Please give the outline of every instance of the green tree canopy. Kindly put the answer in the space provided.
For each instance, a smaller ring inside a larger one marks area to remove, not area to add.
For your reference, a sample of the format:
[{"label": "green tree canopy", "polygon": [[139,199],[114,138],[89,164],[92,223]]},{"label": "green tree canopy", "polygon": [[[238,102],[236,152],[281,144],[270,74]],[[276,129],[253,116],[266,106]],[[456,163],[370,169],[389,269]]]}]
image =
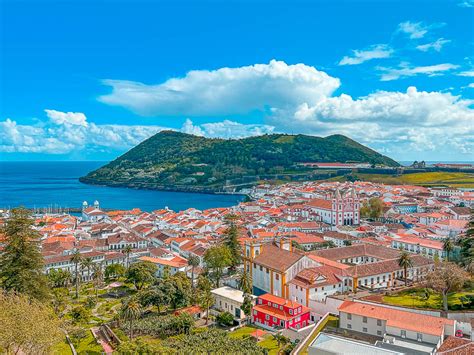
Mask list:
[{"label": "green tree canopy", "polygon": [[44,271],[43,258],[39,249],[39,233],[33,229],[33,221],[28,210],[22,208],[12,209],[10,218],[8,218],[5,225],[1,231],[5,237],[5,247],[3,252],[0,256],[0,287],[8,291],[14,291],[26,294],[40,300],[49,298],[48,281]]},{"label": "green tree canopy", "polygon": [[128,269],[126,273],[127,280],[135,285],[136,289],[138,290],[142,289],[146,285],[152,283],[155,279],[155,275],[157,271],[156,265],[150,262],[139,262],[131,265]]},{"label": "green tree canopy", "polygon": [[216,287],[220,287],[220,279],[222,278],[223,274],[225,268],[231,265],[232,261],[232,254],[228,247],[224,245],[217,245],[212,247],[207,250],[204,256],[204,260],[207,266],[211,271],[211,275],[215,282]]}]

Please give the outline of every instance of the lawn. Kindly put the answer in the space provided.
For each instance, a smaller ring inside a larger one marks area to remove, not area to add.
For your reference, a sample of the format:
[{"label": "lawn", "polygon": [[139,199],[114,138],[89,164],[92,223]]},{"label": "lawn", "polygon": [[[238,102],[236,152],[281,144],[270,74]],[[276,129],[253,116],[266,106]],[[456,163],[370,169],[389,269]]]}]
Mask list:
[{"label": "lawn", "polygon": [[229,333],[229,337],[236,338],[243,338],[244,336],[249,335],[254,332],[257,328],[250,326],[244,326]]},{"label": "lawn", "polygon": [[[438,293],[429,292],[429,296],[427,299],[424,289],[412,289],[410,290],[405,290],[393,295],[382,297],[383,302],[389,304],[410,307],[436,309],[442,309],[442,296]],[[474,295],[474,292],[470,291],[466,292],[459,292],[448,294],[448,308],[451,309],[456,306],[462,305],[460,297],[468,295]]]},{"label": "lawn", "polygon": [[78,354],[91,355],[101,354],[103,350],[101,346],[97,343],[90,330],[88,331],[87,332],[87,336],[79,342],[79,343],[75,348]]},{"label": "lawn", "polygon": [[68,355],[72,354],[71,348],[67,342],[66,338],[64,338],[63,341],[55,345],[51,350],[51,354],[56,355]]},{"label": "lawn", "polygon": [[[263,340],[258,343],[258,345],[268,350],[268,353],[276,355],[280,349],[278,346],[278,341],[274,340],[271,334],[265,335]],[[261,329],[251,326],[245,326],[234,331],[229,333],[229,337],[236,338],[242,338],[254,332],[258,329]],[[285,345],[281,344],[281,348]]]}]

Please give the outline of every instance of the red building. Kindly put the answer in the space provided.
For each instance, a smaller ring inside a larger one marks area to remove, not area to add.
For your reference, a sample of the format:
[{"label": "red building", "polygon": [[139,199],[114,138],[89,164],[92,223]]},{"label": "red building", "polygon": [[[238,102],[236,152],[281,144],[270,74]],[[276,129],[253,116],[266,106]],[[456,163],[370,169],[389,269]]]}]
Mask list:
[{"label": "red building", "polygon": [[310,324],[310,309],[298,303],[275,296],[267,293],[258,297],[256,304],[253,308],[253,321],[254,323],[263,327],[273,329],[278,327],[281,328],[293,328],[300,329]]}]

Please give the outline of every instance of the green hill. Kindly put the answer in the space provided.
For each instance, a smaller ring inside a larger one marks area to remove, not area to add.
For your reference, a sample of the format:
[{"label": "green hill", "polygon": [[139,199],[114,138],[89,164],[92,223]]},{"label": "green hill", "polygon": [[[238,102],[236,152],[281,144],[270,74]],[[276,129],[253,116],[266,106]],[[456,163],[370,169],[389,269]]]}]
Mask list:
[{"label": "green hill", "polygon": [[308,174],[308,170],[296,164],[300,162],[363,162],[391,166],[399,166],[397,162],[342,135],[333,135],[325,138],[303,135],[292,135],[276,134],[229,140],[208,138],[172,131],[162,131],[146,140],[113,161],[81,178],[81,182],[102,185],[176,190],[219,191],[225,185],[233,184],[237,185],[254,182],[258,179],[273,175],[277,178]]}]

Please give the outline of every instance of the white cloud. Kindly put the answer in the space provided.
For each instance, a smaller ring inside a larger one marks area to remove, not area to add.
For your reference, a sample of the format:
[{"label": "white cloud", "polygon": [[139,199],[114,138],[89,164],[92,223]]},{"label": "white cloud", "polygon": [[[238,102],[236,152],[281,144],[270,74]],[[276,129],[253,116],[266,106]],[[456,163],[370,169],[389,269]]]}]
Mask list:
[{"label": "white cloud", "polygon": [[426,52],[430,50],[433,50],[437,52],[440,52],[443,46],[446,44],[451,42],[451,40],[449,40],[442,38],[440,38],[434,42],[429,43],[422,45],[418,45],[416,48],[421,51]]},{"label": "white cloud", "polygon": [[53,154],[66,154],[76,150],[86,149],[97,150],[104,149],[121,151],[132,147],[162,129],[162,127],[154,126],[99,125],[87,122],[86,116],[82,113],[68,113],[52,110],[45,110],[49,119],[48,121],[41,121],[36,125],[22,125],[10,119],[0,122],[0,152],[46,153]]},{"label": "white cloud", "polygon": [[388,46],[384,44],[378,44],[372,46],[365,50],[352,50],[353,56],[344,56],[339,63],[339,65],[357,65],[370,60],[376,59],[389,58],[394,51]]},{"label": "white cloud", "polygon": [[467,87],[470,88],[474,88],[474,83],[470,83],[470,85],[469,83]]},{"label": "white cloud", "polygon": [[399,68],[376,67],[376,69],[384,73],[381,76],[381,81],[389,81],[398,79],[402,77],[407,77],[419,75],[427,75],[429,76],[442,75],[442,73],[455,69],[459,67],[459,65],[455,65],[450,63],[446,63],[427,66],[410,67],[409,63],[401,63]]},{"label": "white cloud", "polygon": [[459,7],[469,8],[473,8],[474,6],[474,0],[462,0],[464,1],[460,1],[458,4]]},{"label": "white cloud", "polygon": [[422,38],[427,34],[430,27],[426,25],[425,25],[421,22],[414,22],[406,21],[404,22],[403,22],[398,25],[398,29],[399,31],[407,34],[412,39],[417,39]]},{"label": "white cloud", "polygon": [[462,76],[470,77],[474,77],[474,70],[470,70],[468,71],[464,71],[457,74],[457,75]]},{"label": "white cloud", "polygon": [[337,97],[329,97],[314,105],[302,104],[293,112],[280,111],[268,121],[279,130],[292,130],[311,134],[324,135],[337,133],[346,135],[373,147],[382,146],[394,152],[398,148],[405,151],[413,149],[421,151],[439,149],[449,146],[464,152],[472,151],[474,147],[474,124],[474,110],[470,109],[471,101],[461,99],[448,93],[430,92],[421,92],[411,86],[406,92],[377,92],[366,97],[355,99],[348,95],[343,94]]},{"label": "white cloud", "polygon": [[197,70],[191,71],[181,78],[173,78],[156,85],[148,85],[137,82],[118,80],[105,80],[104,84],[112,86],[112,92],[99,98],[103,103],[122,106],[141,115],[160,116],[210,116],[245,114],[257,110],[265,111],[269,107],[283,107],[292,106],[302,101],[315,102],[322,98],[330,95],[340,86],[340,81],[313,67],[302,64],[289,65],[281,61],[272,60],[269,64],[258,64],[236,68],[223,68],[211,71],[205,70]]},{"label": "white cloud", "polygon": [[46,109],[45,111],[47,115],[54,124],[60,125],[65,124],[76,125],[86,127],[88,125],[86,117],[83,113],[77,112],[61,112],[59,111]]}]

